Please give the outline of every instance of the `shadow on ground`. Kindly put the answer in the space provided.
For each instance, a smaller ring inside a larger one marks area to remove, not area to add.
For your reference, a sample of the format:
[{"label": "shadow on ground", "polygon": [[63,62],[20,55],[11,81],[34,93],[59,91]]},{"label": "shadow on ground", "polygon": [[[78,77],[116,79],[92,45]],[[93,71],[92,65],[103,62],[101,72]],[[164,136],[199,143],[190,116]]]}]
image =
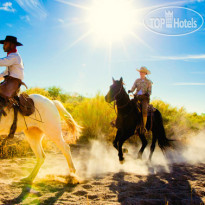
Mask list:
[{"label": "shadow on ground", "polygon": [[[16,197],[13,199],[8,200],[4,200],[3,202],[5,205],[22,204],[20,203],[28,204],[32,204],[51,205],[58,201],[64,193],[69,193],[73,191],[73,190],[77,185],[78,184],[74,184],[61,182],[57,180],[42,180],[33,184],[14,183],[11,185],[22,189],[21,193]],[[45,198],[44,194],[47,194]],[[49,197],[48,195],[49,192]]]},{"label": "shadow on ground", "polygon": [[197,180],[193,173],[193,169],[190,173],[191,166],[182,165],[184,166],[176,165],[172,165],[172,173],[160,173],[153,175],[144,176],[136,175],[137,181],[136,179],[134,184],[132,179],[129,173],[120,172],[113,175],[113,181],[118,183],[112,183],[110,186],[110,190],[119,195],[118,196],[118,202],[124,205],[157,205],[161,204],[178,205],[204,205],[202,198],[204,193],[194,189],[193,190],[189,180],[193,182]]}]

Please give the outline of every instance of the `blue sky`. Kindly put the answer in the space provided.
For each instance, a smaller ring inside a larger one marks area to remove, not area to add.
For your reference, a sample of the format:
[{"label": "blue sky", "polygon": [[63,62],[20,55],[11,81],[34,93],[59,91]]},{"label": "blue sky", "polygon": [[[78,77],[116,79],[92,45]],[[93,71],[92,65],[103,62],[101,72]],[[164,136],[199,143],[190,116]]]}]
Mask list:
[{"label": "blue sky", "polygon": [[[0,39],[4,39],[6,35],[12,35],[17,36],[19,41],[25,46],[17,48],[23,59],[25,68],[25,78],[24,80],[29,87],[45,87],[56,86],[60,87],[67,92],[75,92],[87,96],[94,96],[99,90],[102,94],[106,94],[112,81],[112,76],[116,79],[123,77],[127,90],[131,88],[135,80],[139,75],[136,69],[143,65],[147,67],[152,73],[149,77],[153,82],[152,99],[158,98],[175,106],[179,107],[184,106],[188,112],[205,113],[205,97],[204,93],[205,85],[205,23],[197,32],[182,36],[166,36],[154,33],[141,24],[132,29],[137,37],[130,35],[125,36],[121,42],[112,42],[111,48],[106,43],[94,40],[94,35],[89,35],[89,25],[85,22],[87,11],[84,7],[91,7],[93,0],[51,0],[47,1],[35,0],[31,1],[27,0],[18,0],[14,1],[6,0],[1,0],[0,5]],[[137,21],[141,22],[147,12],[163,6],[179,6],[191,9],[201,14],[205,20],[205,1],[201,0],[184,1],[162,1],[158,0],[154,1],[142,1],[132,0],[133,7],[138,12],[143,10]],[[1,47],[0,58],[6,55]],[[4,67],[0,67],[2,72]]]}]

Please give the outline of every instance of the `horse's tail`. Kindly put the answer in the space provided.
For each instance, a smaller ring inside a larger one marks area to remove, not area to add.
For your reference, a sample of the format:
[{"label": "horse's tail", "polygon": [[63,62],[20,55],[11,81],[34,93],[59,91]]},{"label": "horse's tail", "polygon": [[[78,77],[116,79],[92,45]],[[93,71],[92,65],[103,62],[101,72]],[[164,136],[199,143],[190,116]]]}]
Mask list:
[{"label": "horse's tail", "polygon": [[66,122],[68,126],[71,130],[71,132],[76,138],[77,139],[79,138],[81,131],[82,127],[77,124],[69,112],[66,110],[61,102],[57,100],[53,100],[53,102],[58,110],[60,114]]},{"label": "horse's tail", "polygon": [[155,111],[156,115],[156,120],[157,118],[156,122],[157,128],[155,128],[159,131],[157,132],[158,138],[158,144],[161,149],[163,152],[167,150],[167,148],[173,148],[173,144],[172,142],[173,140],[168,139],[166,136],[165,130],[164,128],[162,116],[160,112],[158,111],[160,110],[157,110]]}]

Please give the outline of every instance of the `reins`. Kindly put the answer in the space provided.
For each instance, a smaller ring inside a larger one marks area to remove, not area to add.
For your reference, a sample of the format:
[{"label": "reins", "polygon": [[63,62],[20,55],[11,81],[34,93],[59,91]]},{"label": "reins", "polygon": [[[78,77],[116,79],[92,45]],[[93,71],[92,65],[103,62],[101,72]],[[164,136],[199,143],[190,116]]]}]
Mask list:
[{"label": "reins", "polygon": [[118,101],[122,99],[122,97],[119,98],[121,99],[116,99],[118,98],[117,97],[121,92],[123,88],[123,84],[121,84],[121,88],[120,89],[117,93],[116,95],[115,93],[114,100],[115,98],[113,108],[115,111],[116,114],[117,116],[116,105],[118,110],[119,109],[121,109],[127,106],[130,101],[128,100],[129,101],[125,104],[120,106],[119,105],[117,106],[116,103],[117,100],[119,100]]},{"label": "reins", "polygon": [[[123,88],[123,84],[121,84],[121,87],[118,93],[114,96],[115,102],[114,106],[115,105],[116,107],[116,104],[117,98],[116,98],[121,92]],[[128,100],[126,104],[119,106],[118,104],[117,108],[120,109],[121,109],[127,106],[130,101]],[[119,100],[118,98],[118,101],[122,99],[122,95]]]},{"label": "reins", "polygon": [[[121,87],[117,94],[114,96],[115,101],[116,99],[116,97],[121,93],[123,86],[123,84],[121,84]],[[121,99],[120,97],[119,101]]]}]

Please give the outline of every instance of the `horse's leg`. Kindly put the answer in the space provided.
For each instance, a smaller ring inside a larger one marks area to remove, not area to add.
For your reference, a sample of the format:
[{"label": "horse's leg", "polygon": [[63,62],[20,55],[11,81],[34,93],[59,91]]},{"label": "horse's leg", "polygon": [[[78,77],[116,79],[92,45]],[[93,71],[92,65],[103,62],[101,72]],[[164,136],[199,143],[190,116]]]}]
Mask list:
[{"label": "horse's leg", "polygon": [[76,171],[71,155],[70,146],[67,144],[66,143],[63,138],[61,131],[61,127],[55,127],[55,129],[51,128],[53,129],[47,129],[45,130],[45,134],[53,141],[62,152],[64,155],[67,161],[68,165],[69,168],[71,173],[75,173]]},{"label": "horse's leg", "polygon": [[124,159],[123,155],[122,146],[125,140],[126,139],[121,139],[120,137],[119,141],[119,145],[118,150],[119,161],[122,162]]},{"label": "horse's leg", "polygon": [[32,182],[38,173],[40,168],[44,162],[45,158],[45,154],[43,150],[41,142],[42,140],[43,133],[40,129],[33,127],[34,128],[29,128],[29,129],[24,131],[24,132],[27,137],[29,143],[37,159],[37,162],[34,168],[28,177],[22,179],[22,181],[28,182]]},{"label": "horse's leg", "polygon": [[128,135],[123,134],[125,132],[120,133],[122,134],[121,137],[119,139],[118,154],[120,162],[122,162],[124,160],[122,146],[126,139],[128,139],[130,136],[126,133]]},{"label": "horse's leg", "polygon": [[152,143],[150,149],[149,161],[151,161],[152,156],[155,149],[156,142],[157,140],[157,136],[154,130],[152,133]]},{"label": "horse's leg", "polygon": [[142,159],[142,155],[144,150],[147,145],[147,141],[144,134],[139,134],[140,140],[141,138],[142,146],[138,153],[138,159]]},{"label": "horse's leg", "polygon": [[118,151],[119,144],[118,146],[119,138],[120,134],[121,134],[120,130],[117,130],[117,132],[114,142],[113,140],[113,145]]},{"label": "horse's leg", "polygon": [[64,140],[62,135],[60,135],[58,140],[53,139],[55,140],[53,140],[60,150],[61,150],[65,157],[67,161],[69,167],[70,173],[75,173],[76,171],[76,169],[73,162],[71,154],[70,147]]}]

